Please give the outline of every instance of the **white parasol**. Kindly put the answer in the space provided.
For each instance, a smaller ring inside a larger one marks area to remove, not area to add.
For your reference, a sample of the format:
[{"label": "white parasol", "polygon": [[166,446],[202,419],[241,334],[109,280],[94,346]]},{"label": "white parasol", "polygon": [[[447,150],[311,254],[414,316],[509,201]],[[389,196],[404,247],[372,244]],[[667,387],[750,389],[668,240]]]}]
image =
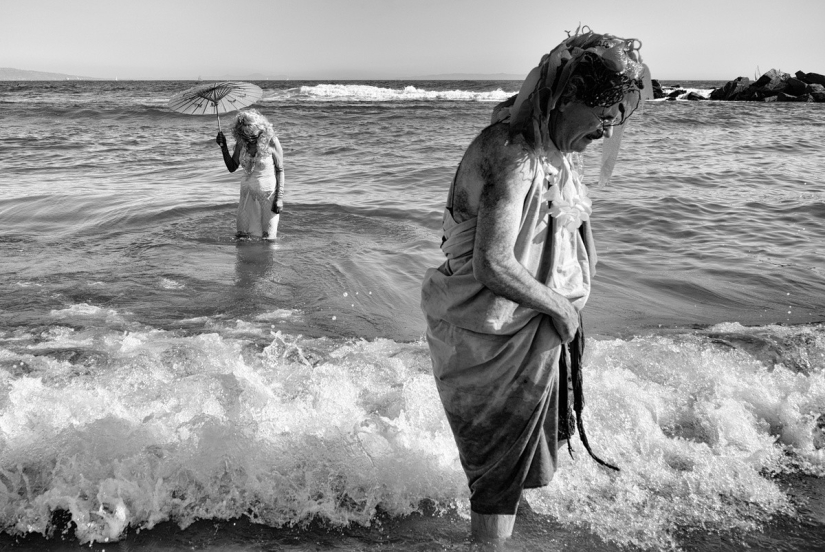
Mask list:
[{"label": "white parasol", "polygon": [[221,130],[219,114],[235,111],[251,105],[262,97],[262,89],[252,83],[226,81],[214,83],[198,85],[178,93],[171,97],[168,103],[168,107],[177,112],[188,114],[202,115],[214,113],[218,119],[219,129]]}]

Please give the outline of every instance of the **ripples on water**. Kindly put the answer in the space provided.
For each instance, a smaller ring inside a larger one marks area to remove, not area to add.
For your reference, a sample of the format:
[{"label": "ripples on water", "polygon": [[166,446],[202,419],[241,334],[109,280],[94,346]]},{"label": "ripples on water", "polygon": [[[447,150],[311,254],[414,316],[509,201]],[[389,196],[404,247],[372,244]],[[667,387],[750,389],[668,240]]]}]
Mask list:
[{"label": "ripples on water", "polygon": [[[214,139],[218,121],[166,111],[165,98],[193,83],[150,82],[0,84],[4,123],[0,130],[0,256],[0,517],[0,529],[8,533],[48,532],[55,512],[69,512],[81,541],[117,538],[127,528],[247,516],[273,527],[316,519],[363,528],[348,536],[301,529],[260,538],[297,538],[296,550],[329,538],[342,549],[466,548],[466,491],[457,455],[432,383],[418,302],[422,271],[440,262],[440,219],[447,188],[465,147],[488,121],[493,104],[516,90],[518,83],[363,83],[364,89],[320,83],[263,83],[268,96],[258,107],[275,122],[287,161],[287,205],[276,244],[233,241],[238,176],[225,172]],[[740,546],[787,550],[822,547],[825,524],[820,476],[825,465],[825,345],[823,341],[825,206],[825,154],[817,144],[825,123],[823,105],[650,102],[628,129],[612,183],[592,192],[600,266],[585,320],[593,336],[587,359],[588,432],[600,455],[619,462],[624,471],[615,477],[601,471],[578,450],[549,489],[533,493],[513,549],[520,550],[563,548],[616,551],[621,546],[715,550]],[[449,512],[446,518],[404,517],[427,508]],[[597,147],[586,155],[588,175],[597,175]],[[209,543],[212,527],[195,530],[196,538]]]}]

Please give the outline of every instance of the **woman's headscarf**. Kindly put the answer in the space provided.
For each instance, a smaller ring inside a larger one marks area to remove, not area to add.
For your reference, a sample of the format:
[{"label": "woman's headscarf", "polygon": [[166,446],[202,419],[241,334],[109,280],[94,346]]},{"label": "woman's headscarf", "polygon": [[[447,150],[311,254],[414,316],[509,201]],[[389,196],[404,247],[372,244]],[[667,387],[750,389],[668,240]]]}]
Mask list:
[{"label": "woman's headscarf", "polygon": [[[549,142],[549,115],[563,97],[570,81],[577,69],[584,69],[595,61],[604,65],[609,76],[600,82],[591,82],[597,73],[583,75],[588,81],[587,93],[576,92],[575,99],[591,106],[609,107],[618,103],[625,120],[644,99],[652,98],[652,88],[649,69],[642,61],[639,51],[642,43],[636,39],[625,39],[606,34],[596,34],[586,26],[577,29],[574,35],[570,36],[542,58],[538,66],[529,73],[511,106],[507,107],[508,102],[498,107],[493,116],[493,122],[509,121],[511,139],[520,134],[535,148],[540,150],[543,144]],[[615,125],[612,137],[604,139],[599,185],[605,184],[610,179],[623,133],[624,124]]]}]

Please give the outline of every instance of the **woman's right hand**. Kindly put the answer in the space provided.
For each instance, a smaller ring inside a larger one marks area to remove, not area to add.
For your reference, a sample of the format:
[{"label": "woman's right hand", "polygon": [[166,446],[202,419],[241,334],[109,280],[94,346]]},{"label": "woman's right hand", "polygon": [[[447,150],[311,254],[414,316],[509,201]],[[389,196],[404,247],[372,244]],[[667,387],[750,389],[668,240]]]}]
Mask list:
[{"label": "woman's right hand", "polygon": [[226,146],[227,142],[225,137],[221,130],[219,131],[216,138],[216,143],[222,147]]},{"label": "woman's right hand", "polygon": [[574,338],[579,326],[579,315],[572,303],[565,299],[562,305],[562,310],[552,317],[553,323],[556,330],[563,343],[568,343]]}]

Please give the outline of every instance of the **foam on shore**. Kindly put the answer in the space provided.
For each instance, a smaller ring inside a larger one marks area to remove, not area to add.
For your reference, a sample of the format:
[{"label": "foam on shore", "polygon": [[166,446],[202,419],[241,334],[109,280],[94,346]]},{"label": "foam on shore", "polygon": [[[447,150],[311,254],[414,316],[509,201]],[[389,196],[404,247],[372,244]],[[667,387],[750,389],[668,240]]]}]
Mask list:
[{"label": "foam on shore", "polygon": [[[275,527],[322,519],[334,524],[371,524],[379,511],[398,517],[420,510],[422,500],[467,515],[468,493],[455,446],[433,383],[426,344],[384,340],[308,339],[269,331],[267,320],[245,322],[269,336],[266,347],[237,332],[237,323],[215,324],[215,332],[195,335],[156,330],[123,332],[98,328],[78,329],[61,325],[58,311],[55,326],[35,332],[0,335],[0,523],[4,532],[50,534],[53,511],[68,512],[82,542],[117,540],[127,527],[148,528],[169,519],[185,527],[197,519],[230,519],[245,516]],[[745,328],[731,324],[700,332],[590,342],[586,365],[586,428],[597,454],[620,465],[619,475],[597,467],[575,440],[575,462],[562,453],[562,468],[549,488],[527,493],[535,511],[552,515],[565,525],[583,525],[608,541],[644,547],[668,547],[678,529],[753,530],[780,512],[793,514],[794,506],[770,475],[785,472],[825,475],[825,438],[822,433],[825,404],[825,329],[821,326]],[[73,313],[108,318],[114,313],[77,306]]]}]

